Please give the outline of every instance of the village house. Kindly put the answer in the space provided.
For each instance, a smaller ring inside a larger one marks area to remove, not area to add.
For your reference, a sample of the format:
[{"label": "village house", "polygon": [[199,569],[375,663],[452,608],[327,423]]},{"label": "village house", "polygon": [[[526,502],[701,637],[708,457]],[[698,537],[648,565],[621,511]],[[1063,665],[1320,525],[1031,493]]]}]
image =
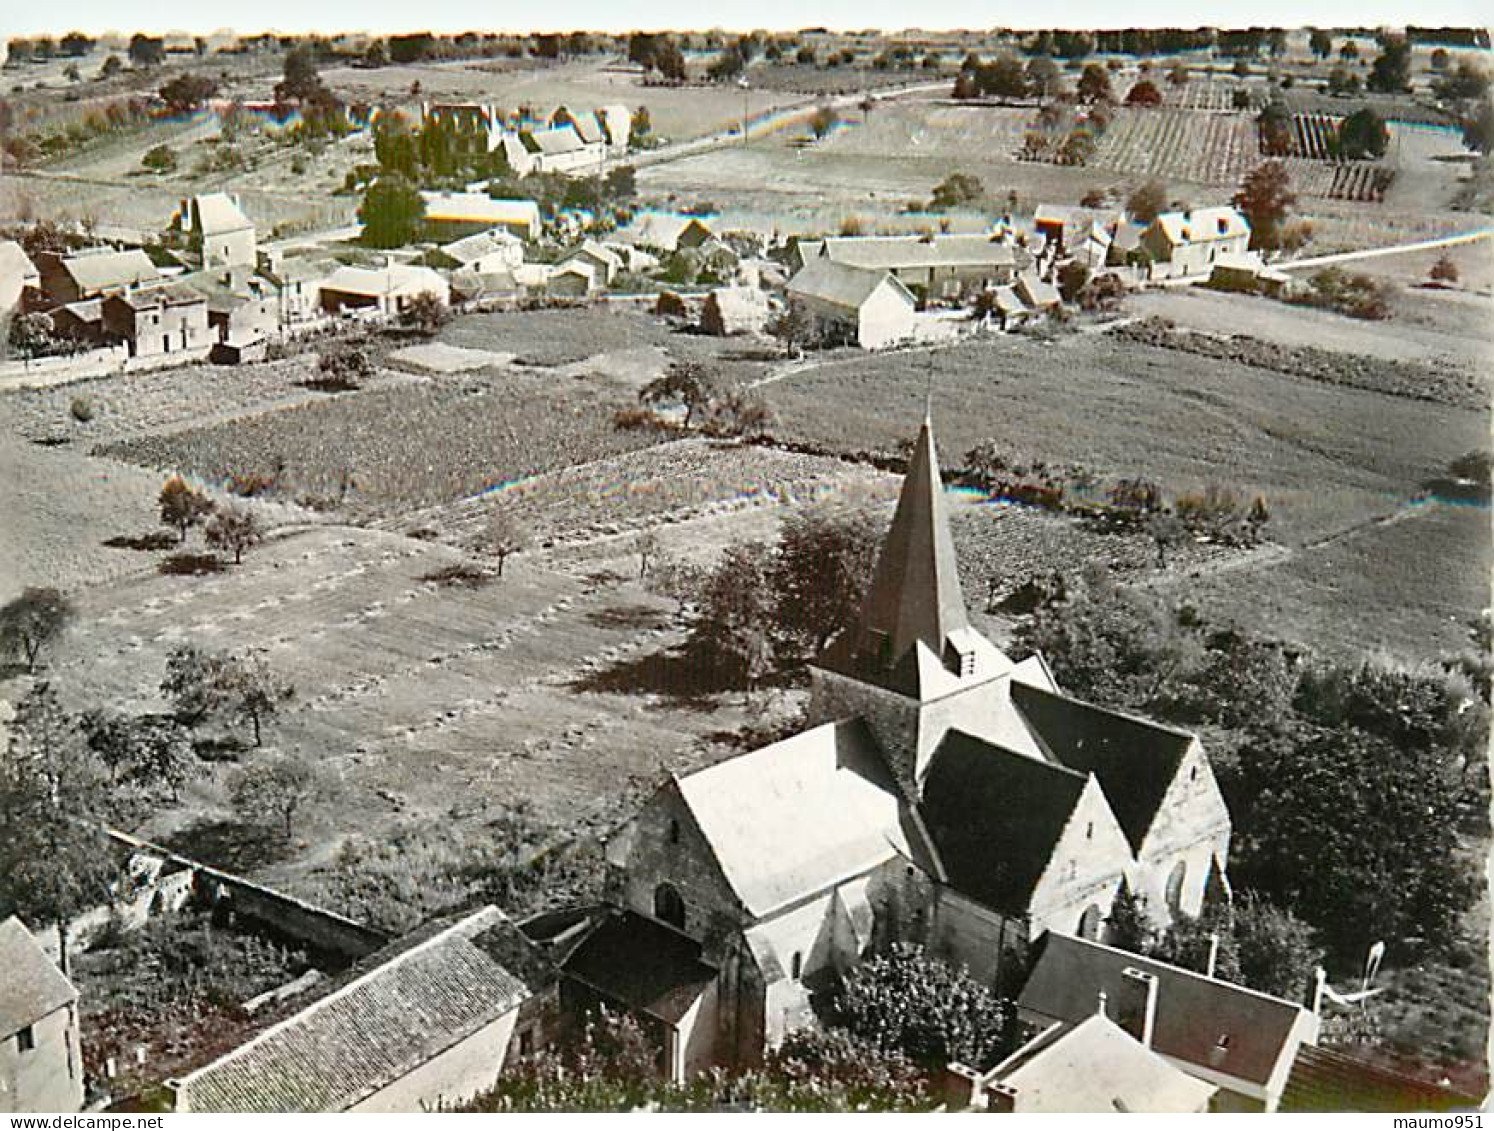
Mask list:
[{"label": "village house", "polygon": [[524,262],[524,242],[506,228],[494,227],[438,247],[427,253],[425,257],[426,265],[438,268],[488,274],[512,270]]},{"label": "village house", "polygon": [[0,922],[0,1023],[0,1113],[70,1113],[80,1111],[84,1098],[84,1076],[80,1045],[78,992],[16,917]]},{"label": "village house", "polygon": [[572,259],[548,268],[545,278],[545,293],[555,297],[580,299],[588,297],[602,289],[604,285],[602,272],[593,264],[582,259]]},{"label": "village house", "polygon": [[700,316],[700,326],[707,333],[724,336],[761,333],[768,323],[771,313],[767,295],[759,287],[745,286],[715,288],[705,297]]},{"label": "village house", "polygon": [[1038,204],[1034,212],[1033,229],[1044,240],[1044,250],[1050,255],[1073,254],[1096,228],[1107,231],[1124,218],[1118,211],[1048,204]]},{"label": "village house", "polygon": [[667,254],[683,249],[699,248],[714,236],[711,227],[700,217],[658,212],[643,212],[617,234],[619,240],[639,247],[648,248]]},{"label": "village house", "polygon": [[552,129],[572,128],[585,145],[608,145],[609,141],[605,127],[594,112],[574,112],[568,107],[562,105],[552,113],[548,125]]},{"label": "village house", "polygon": [[99,247],[66,255],[53,252],[41,252],[36,259],[40,288],[48,304],[55,305],[73,303],[154,283],[162,277],[146,252],[136,249],[121,251]]},{"label": "village house", "polygon": [[1251,235],[1250,224],[1236,208],[1225,206],[1161,214],[1148,226],[1140,241],[1156,266],[1172,277],[1206,276],[1211,272],[1213,263],[1221,257],[1242,255],[1248,251]]},{"label": "village house", "polygon": [[242,211],[236,196],[219,192],[183,199],[168,228],[169,233],[185,242],[189,253],[197,265],[206,270],[233,267],[253,267],[256,262],[256,233],[254,224]]},{"label": "village house", "polygon": [[1276,1111],[1301,1048],[1317,1043],[1320,1020],[1315,1012],[1295,1003],[1200,973],[1055,931],[1038,942],[1031,972],[1017,1002],[1020,1017],[1042,1024],[1076,1024],[1095,1013],[1097,996],[1104,993],[1110,1015],[1143,1045],[1185,1073],[1218,1088],[1212,1107],[1219,1111]]},{"label": "village house", "polygon": [[866,349],[883,348],[914,337],[917,299],[897,278],[886,272],[848,266],[819,256],[790,279],[786,289],[788,303],[805,314],[813,326],[813,337],[825,344],[857,344]]},{"label": "village house", "polygon": [[518,137],[528,156],[529,168],[522,171],[514,169],[522,175],[532,172],[560,174],[591,174],[599,172],[607,156],[607,144],[599,126],[590,132],[595,140],[588,141],[572,124],[536,130],[520,131]]},{"label": "village house", "polygon": [[531,200],[493,199],[482,193],[464,193],[421,191],[425,206],[424,223],[429,239],[445,242],[477,234],[500,227],[522,241],[532,241],[539,237],[542,227],[539,205]]},{"label": "village house", "polygon": [[40,273],[20,245],[14,241],[0,241],[0,319],[7,317],[21,305],[23,296],[27,290],[37,288],[40,283]]},{"label": "village house", "polygon": [[558,1022],[558,996],[553,967],[499,909],[489,906],[472,913],[434,921],[365,959],[298,1011],[228,1053],[169,1084],[176,1112],[244,1113],[413,1112],[457,1105],[493,1086],[507,1061],[549,1043]]},{"label": "village house", "polygon": [[310,257],[288,257],[278,251],[260,252],[259,259],[259,275],[276,288],[277,321],[282,329],[293,329],[322,318],[321,284],[340,268],[335,260]]},{"label": "village house", "polygon": [[1107,1017],[1105,997],[1101,994],[1095,1014],[1074,1024],[1054,1023],[985,1074],[955,1064],[946,1069],[946,1108],[950,1110],[1027,1114],[1124,1113],[1195,1114],[1206,1112],[1217,1088],[1179,1070]]},{"label": "village house", "polygon": [[[608,846],[607,899],[613,908],[684,936],[650,993],[691,1024],[684,1063],[753,1063],[790,1030],[813,1022],[809,995],[876,947],[915,941],[1006,993],[1021,982],[1031,943],[1052,930],[1103,938],[1112,903],[1123,889],[1162,895],[1149,909],[1158,926],[1202,910],[1205,890],[1222,888],[1231,824],[1206,759],[1192,736],[1072,699],[1061,692],[1038,655],[1016,664],[971,625],[964,610],[930,425],[924,422],[860,617],[813,663],[807,731],[666,783]],[[620,964],[664,961],[652,940],[614,959]]]},{"label": "village house", "polygon": [[203,296],[206,301],[208,321],[212,336],[212,360],[223,363],[234,363],[262,358],[270,343],[280,333],[278,286],[242,267],[225,270],[196,272],[181,277],[179,283]]},{"label": "village house", "polygon": [[209,326],[207,301],[200,293],[178,282],[154,287],[109,294],[102,299],[102,321],[105,338],[110,342],[124,342],[130,358],[154,358],[176,353],[206,355],[214,341]]},{"label": "village house", "polygon": [[556,261],[559,266],[575,262],[585,263],[592,268],[599,285],[610,286],[623,269],[623,259],[618,253],[596,241],[588,239],[567,251]]},{"label": "village house", "polygon": [[1018,269],[1030,263],[1030,258],[1020,249],[998,237],[982,235],[834,237],[815,242],[799,242],[797,253],[806,264],[815,257],[846,266],[890,273],[915,294],[927,298],[956,298],[968,293],[1011,282]]},{"label": "village house", "polygon": [[342,266],[321,283],[319,291],[322,308],[326,313],[375,312],[386,317],[396,317],[405,311],[410,301],[418,295],[429,294],[444,305],[450,303],[450,286],[443,276],[429,267],[391,262],[377,268]]}]

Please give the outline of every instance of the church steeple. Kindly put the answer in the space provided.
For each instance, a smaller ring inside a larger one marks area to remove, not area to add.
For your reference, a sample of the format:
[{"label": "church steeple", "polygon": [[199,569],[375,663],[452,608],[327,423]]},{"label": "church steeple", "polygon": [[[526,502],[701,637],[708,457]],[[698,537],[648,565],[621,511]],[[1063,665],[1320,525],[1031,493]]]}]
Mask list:
[{"label": "church steeple", "polygon": [[880,551],[873,579],[856,624],[839,636],[820,659],[822,666],[911,695],[921,695],[926,671],[933,664],[958,677],[965,675],[973,636],[959,583],[953,540],[946,514],[932,425],[926,415],[914,447],[890,529]]}]

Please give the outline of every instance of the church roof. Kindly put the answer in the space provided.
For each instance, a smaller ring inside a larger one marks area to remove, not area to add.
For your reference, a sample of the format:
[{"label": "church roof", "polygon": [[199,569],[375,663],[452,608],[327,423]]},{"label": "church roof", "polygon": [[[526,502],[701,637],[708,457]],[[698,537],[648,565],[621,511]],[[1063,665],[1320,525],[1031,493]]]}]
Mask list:
[{"label": "church roof", "polygon": [[945,656],[951,634],[972,633],[964,606],[952,536],[944,511],[942,480],[930,422],[926,419],[917,438],[890,529],[882,544],[872,582],[855,626],[838,637],[820,660],[824,666],[916,696],[922,685],[917,645],[921,643],[939,660]]},{"label": "church roof", "polygon": [[1139,851],[1193,738],[1190,734],[1014,681],[1011,698],[1038,739],[1060,764],[1077,772],[1096,776],[1133,850]]},{"label": "church roof", "polygon": [[1053,858],[1060,839],[1079,802],[1088,779],[1083,774],[999,747],[959,731],[950,731],[936,749],[923,784],[921,812],[952,887],[988,907],[1019,914],[1027,910],[1041,876]]},{"label": "church roof", "polygon": [[823,725],[678,779],[678,789],[733,891],[752,915],[759,916],[871,869],[897,853],[913,856],[899,794],[867,724],[854,720]]}]

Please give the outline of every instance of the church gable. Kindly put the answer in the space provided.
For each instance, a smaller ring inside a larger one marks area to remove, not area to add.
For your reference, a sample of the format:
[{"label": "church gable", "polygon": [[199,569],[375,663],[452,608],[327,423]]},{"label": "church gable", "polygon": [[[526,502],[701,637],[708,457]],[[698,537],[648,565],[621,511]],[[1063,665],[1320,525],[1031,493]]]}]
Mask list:
[{"label": "church gable", "polygon": [[1107,914],[1133,860],[1127,838],[1096,779],[1090,776],[1050,855],[1046,866],[1036,884],[1029,906],[1030,929],[1033,938],[1045,928],[1073,932],[1096,930]]}]

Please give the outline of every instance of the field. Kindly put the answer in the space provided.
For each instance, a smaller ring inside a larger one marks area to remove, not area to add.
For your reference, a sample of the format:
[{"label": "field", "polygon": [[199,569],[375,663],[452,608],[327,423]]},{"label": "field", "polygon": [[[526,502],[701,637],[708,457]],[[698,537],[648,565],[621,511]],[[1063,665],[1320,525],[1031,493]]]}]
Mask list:
[{"label": "field", "polygon": [[1259,160],[1252,117],[1244,114],[1202,113],[1190,110],[1121,108],[1100,141],[1091,166],[1141,176],[1155,176],[1194,183],[1235,185]]}]

